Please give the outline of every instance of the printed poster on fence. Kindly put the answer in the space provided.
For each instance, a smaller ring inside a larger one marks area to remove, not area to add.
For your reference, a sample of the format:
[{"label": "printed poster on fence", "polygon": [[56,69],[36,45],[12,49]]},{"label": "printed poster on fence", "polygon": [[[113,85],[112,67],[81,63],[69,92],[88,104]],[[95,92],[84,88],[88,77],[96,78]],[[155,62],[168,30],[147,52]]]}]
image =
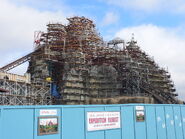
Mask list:
[{"label": "printed poster on fence", "polygon": [[120,128],[120,112],[87,112],[87,130],[89,131],[104,130],[109,129],[113,129]]},{"label": "printed poster on fence", "polygon": [[39,117],[38,126],[38,134],[40,135],[57,134],[58,132],[58,117]]}]

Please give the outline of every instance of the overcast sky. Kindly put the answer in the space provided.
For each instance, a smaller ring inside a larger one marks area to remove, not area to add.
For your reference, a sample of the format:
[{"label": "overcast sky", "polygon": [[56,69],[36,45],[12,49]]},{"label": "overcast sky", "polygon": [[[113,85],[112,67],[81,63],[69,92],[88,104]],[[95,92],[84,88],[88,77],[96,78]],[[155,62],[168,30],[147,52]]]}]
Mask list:
[{"label": "overcast sky", "polygon": [[[168,70],[171,74],[180,98],[185,100],[185,0],[90,0],[18,0],[0,0],[0,66],[6,65],[12,61],[33,51],[33,46],[34,32],[39,30],[44,31],[46,30],[46,24],[50,22],[59,22],[67,24],[66,17],[76,16],[85,16],[93,20],[96,24],[98,30],[103,37],[107,41],[116,37],[119,37],[128,41],[131,39],[131,34],[134,33],[137,41],[142,50],[146,51],[160,66]],[[26,70],[26,63],[13,70],[14,73],[24,73]]]}]

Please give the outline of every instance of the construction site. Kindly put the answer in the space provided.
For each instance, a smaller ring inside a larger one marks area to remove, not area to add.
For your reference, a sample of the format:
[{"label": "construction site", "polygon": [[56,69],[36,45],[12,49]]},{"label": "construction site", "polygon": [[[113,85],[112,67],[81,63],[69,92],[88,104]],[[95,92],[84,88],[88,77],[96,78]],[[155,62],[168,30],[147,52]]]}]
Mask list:
[{"label": "construction site", "polygon": [[[105,42],[97,31],[93,21],[84,17],[77,17],[67,18],[69,24],[65,25],[58,23],[49,23],[47,26],[47,32],[37,31],[34,36],[34,51],[27,55],[5,66],[0,68],[0,105],[37,105],[84,104],[114,104],[137,103],[166,104],[179,104],[184,102],[177,99],[178,94],[176,92],[174,84],[168,71],[161,67],[144,51],[138,46],[138,45],[133,36],[130,41],[126,42],[122,39],[118,38]],[[27,71],[24,76],[9,73],[10,70],[28,61],[29,65]]]}]

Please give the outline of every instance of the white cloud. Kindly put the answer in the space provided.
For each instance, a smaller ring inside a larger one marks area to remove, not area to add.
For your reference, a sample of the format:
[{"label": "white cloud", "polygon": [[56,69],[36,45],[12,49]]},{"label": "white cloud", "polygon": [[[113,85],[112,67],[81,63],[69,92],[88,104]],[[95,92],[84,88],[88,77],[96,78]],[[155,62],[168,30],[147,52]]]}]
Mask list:
[{"label": "white cloud", "polygon": [[185,13],[185,1],[183,0],[105,0],[110,4],[116,5],[127,9],[138,10],[146,11],[150,12],[163,11],[177,13]]},{"label": "white cloud", "polygon": [[177,28],[166,28],[160,27],[153,25],[150,24],[146,25],[142,25],[134,27],[131,27],[125,28],[116,33],[115,37],[120,37],[128,41],[129,40],[131,39],[131,34],[134,33],[135,35],[136,40],[138,40],[138,43],[142,50],[143,50],[149,54],[150,56],[154,56],[154,60],[158,63],[160,67],[168,68],[168,69],[171,74],[177,89],[177,93],[178,91],[181,98],[182,97],[185,101],[185,92],[183,92],[185,88],[185,59],[185,53],[184,55],[185,47],[185,36],[180,36],[183,34],[182,33],[178,31],[181,29]]},{"label": "white cloud", "polygon": [[66,23],[66,13],[62,10],[57,11],[53,12],[49,11],[40,11],[36,9],[26,6],[17,6],[9,1],[7,0],[0,0],[0,31],[1,29],[0,36],[0,59],[4,59],[0,61],[0,67],[20,57],[25,55],[33,50],[34,32],[34,31],[41,30],[46,30],[46,26],[45,25],[51,21],[52,22],[58,21],[64,23]]},{"label": "white cloud", "polygon": [[109,25],[114,24],[117,22],[118,22],[119,18],[118,14],[117,14],[113,12],[107,12],[105,15],[104,19],[103,17],[102,25],[105,26]]}]

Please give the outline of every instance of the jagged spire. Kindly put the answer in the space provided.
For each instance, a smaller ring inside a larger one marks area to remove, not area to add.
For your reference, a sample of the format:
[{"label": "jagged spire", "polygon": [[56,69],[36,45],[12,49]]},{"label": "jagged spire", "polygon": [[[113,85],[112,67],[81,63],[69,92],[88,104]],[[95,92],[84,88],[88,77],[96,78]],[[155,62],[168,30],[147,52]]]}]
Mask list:
[{"label": "jagged spire", "polygon": [[136,40],[135,42],[134,33],[132,33],[132,35],[131,39],[128,43],[128,47],[138,47],[137,42]]},{"label": "jagged spire", "polygon": [[131,41],[134,41],[135,40],[134,35],[134,33],[132,33]]}]

